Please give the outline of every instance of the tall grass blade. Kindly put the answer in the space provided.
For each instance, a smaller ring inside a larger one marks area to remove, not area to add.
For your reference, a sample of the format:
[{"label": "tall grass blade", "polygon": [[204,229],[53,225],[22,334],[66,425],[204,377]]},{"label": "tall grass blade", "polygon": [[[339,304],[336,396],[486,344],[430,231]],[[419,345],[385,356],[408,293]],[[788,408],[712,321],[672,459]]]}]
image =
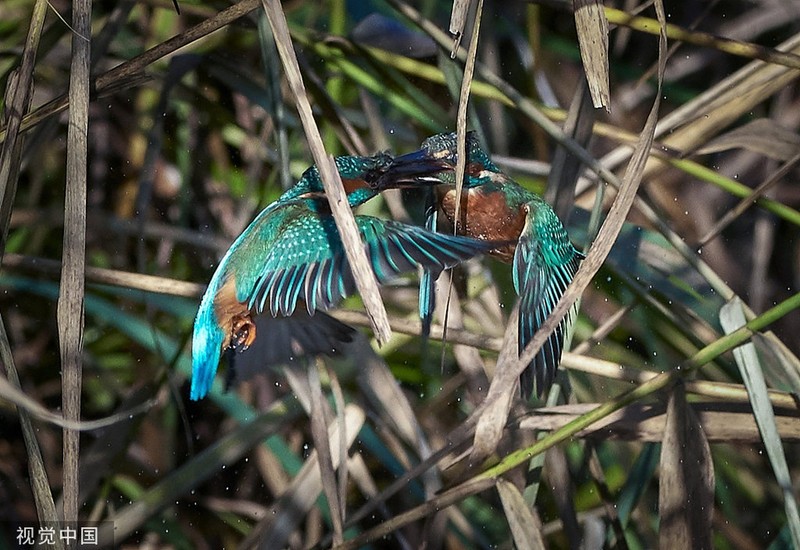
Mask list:
[{"label": "tall grass blade", "polygon": [[516,547],[534,550],[547,548],[541,534],[541,523],[533,514],[527,503],[517,488],[510,482],[500,479],[497,484],[497,491],[500,496],[506,516],[508,520]]},{"label": "tall grass blade", "polygon": [[[65,419],[79,421],[81,408],[82,360],[84,318],[84,296],[85,280],[87,169],[91,48],[89,38],[91,34],[91,0],[78,0],[73,5],[73,27],[69,93],[70,105],[67,141],[67,175],[64,214],[64,232],[61,279],[57,313],[62,370],[62,404]],[[64,466],[63,483],[64,521],[77,521],[79,492],[79,432],[66,428],[63,433],[63,460]]]},{"label": "tall grass blade", "polygon": [[[748,392],[756,420],[771,464],[777,481],[783,495],[786,515],[794,548],[800,548],[800,515],[781,439],[777,429],[775,415],[768,396],[766,385],[754,344],[748,342],[734,349],[733,353]],[[741,302],[738,297],[724,306],[720,312],[720,321],[725,331],[729,334],[744,325],[746,321]]]},{"label": "tall grass blade", "polygon": [[594,107],[598,108],[602,107],[610,111],[609,69],[608,52],[608,21],[603,10],[603,2],[596,0],[576,0],[574,4],[574,13],[577,35],[584,69]]}]

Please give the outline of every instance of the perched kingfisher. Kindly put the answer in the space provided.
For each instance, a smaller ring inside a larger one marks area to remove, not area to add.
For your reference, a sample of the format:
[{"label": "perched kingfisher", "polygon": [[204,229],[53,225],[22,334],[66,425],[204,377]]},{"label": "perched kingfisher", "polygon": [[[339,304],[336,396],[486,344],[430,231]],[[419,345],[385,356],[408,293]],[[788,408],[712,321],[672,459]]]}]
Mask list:
[{"label": "perched kingfisher", "polygon": [[[327,315],[315,324],[314,330],[295,330],[296,321],[310,320],[315,311],[329,309],[354,290],[354,279],[316,167],[310,167],[296,184],[263,210],[235,241],[221,260],[202,299],[195,321],[193,337],[191,399],[198,400],[205,396],[211,387],[222,352],[229,347],[241,353],[255,343],[258,315],[268,310],[272,317],[281,317],[292,336],[292,343],[267,341],[285,349],[274,354],[280,359],[305,354],[331,353],[335,343],[349,340],[353,330]],[[419,227],[357,214],[355,219],[377,280],[382,283],[401,273],[415,270],[419,264],[427,270],[438,272],[492,248],[491,244],[465,237],[446,236]],[[376,182],[393,163],[392,157],[383,153],[370,157],[339,157],[335,159],[351,207],[358,206],[378,194]],[[406,164],[402,171],[407,175],[394,177],[391,186],[401,187],[418,173]],[[415,164],[420,172],[429,172],[442,164],[438,161],[422,159]],[[299,302],[304,302],[304,312],[295,311]],[[282,319],[275,319],[270,326],[275,327]]]},{"label": "perched kingfisher", "polygon": [[[489,250],[488,254],[513,266],[513,285],[520,298],[518,324],[518,351],[520,355],[555,306],[573,278],[584,256],[573,247],[562,223],[550,206],[539,196],[523,188],[498,168],[479,144],[471,131],[467,136],[467,159],[458,227],[459,234],[481,240],[506,243]],[[411,177],[421,162],[431,161],[432,172],[415,177],[422,184],[430,185],[432,179],[438,180],[436,202],[450,223],[455,226],[456,191],[455,187],[456,133],[434,135],[424,141],[420,150],[397,157],[393,166],[379,181],[379,185],[391,186],[391,179]],[[561,357],[566,333],[571,328],[576,312],[574,307],[558,326],[520,377],[521,394],[527,399],[534,390],[538,397],[552,385]],[[430,324],[433,308],[433,278],[429,274],[420,284],[420,313],[424,326]],[[448,170],[439,171],[434,161],[447,162]],[[426,227],[435,214],[435,209],[428,209]]]}]

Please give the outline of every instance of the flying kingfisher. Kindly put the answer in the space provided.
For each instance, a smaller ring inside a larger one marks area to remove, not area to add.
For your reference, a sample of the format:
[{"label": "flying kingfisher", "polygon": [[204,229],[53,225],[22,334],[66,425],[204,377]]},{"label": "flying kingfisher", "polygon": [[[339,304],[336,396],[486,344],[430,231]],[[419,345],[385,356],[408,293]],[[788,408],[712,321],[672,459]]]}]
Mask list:
[{"label": "flying kingfisher", "polygon": [[[518,351],[520,355],[555,306],[573,278],[584,256],[573,247],[562,223],[550,206],[538,195],[523,188],[499,169],[481,147],[473,132],[467,133],[467,160],[459,216],[458,233],[475,239],[505,243],[491,249],[488,254],[513,266],[513,285],[520,298],[518,324]],[[424,141],[420,150],[396,157],[392,168],[378,179],[378,187],[391,185],[392,179],[416,178],[421,184],[430,185],[432,180],[439,180],[434,202],[428,205],[426,227],[435,226],[436,204],[451,224],[455,226],[456,191],[455,187],[456,133],[434,135]],[[527,399],[534,390],[538,397],[552,385],[561,357],[566,333],[571,328],[576,312],[574,307],[551,335],[519,378],[522,395]],[[433,276],[423,275],[420,292],[420,312],[424,327],[430,325],[433,309]],[[420,175],[419,168],[426,161],[431,162],[432,172]],[[435,161],[448,163],[448,168],[443,171],[436,168]]]},{"label": "flying kingfisher", "polygon": [[[348,341],[353,330],[328,316],[312,317],[315,311],[330,309],[354,290],[354,279],[316,167],[310,167],[296,184],[263,210],[235,241],[221,260],[202,299],[195,321],[193,334],[191,399],[198,400],[208,394],[222,353],[227,347],[243,353],[255,342],[257,324],[263,331],[264,323],[257,317],[265,311],[278,318],[268,325],[274,327],[281,322],[292,338],[292,342],[285,342],[286,331],[272,331],[269,346],[284,346],[275,355],[279,359],[306,354],[331,353],[337,342]],[[465,237],[449,236],[402,223],[356,214],[355,219],[377,280],[382,283],[401,273],[415,270],[419,264],[428,271],[438,272],[492,248],[492,244]],[[381,153],[371,157],[344,156],[334,159],[352,208],[379,194],[375,183],[394,162],[390,155]],[[401,187],[417,174],[441,168],[441,161],[420,159],[414,168],[407,164],[389,186]],[[313,319],[314,329],[297,329]]]}]

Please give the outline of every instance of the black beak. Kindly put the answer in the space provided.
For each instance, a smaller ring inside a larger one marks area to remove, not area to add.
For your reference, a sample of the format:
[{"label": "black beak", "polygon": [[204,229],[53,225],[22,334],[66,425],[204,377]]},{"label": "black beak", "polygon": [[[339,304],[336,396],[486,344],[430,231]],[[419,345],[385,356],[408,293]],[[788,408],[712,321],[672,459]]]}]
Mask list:
[{"label": "black beak", "polygon": [[439,173],[452,170],[453,166],[444,159],[433,158],[424,148],[416,151],[395,157],[391,165],[373,182],[373,187],[379,190],[394,188],[408,188],[423,185],[435,185],[443,182],[435,176]]}]

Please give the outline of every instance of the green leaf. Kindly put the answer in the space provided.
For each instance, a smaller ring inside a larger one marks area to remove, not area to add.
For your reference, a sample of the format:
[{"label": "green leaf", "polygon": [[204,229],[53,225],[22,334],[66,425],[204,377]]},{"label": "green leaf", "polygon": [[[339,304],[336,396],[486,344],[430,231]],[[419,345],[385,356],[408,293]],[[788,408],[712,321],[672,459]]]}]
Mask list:
[{"label": "green leaf", "polygon": [[[753,344],[749,342],[734,348],[733,353],[748,392],[756,421],[778,484],[783,494],[785,510],[794,548],[800,548],[800,517],[786,458],[776,424],[774,412],[771,405],[760,363]],[[738,296],[726,304],[720,311],[720,321],[727,335],[747,324],[741,301]]]}]

